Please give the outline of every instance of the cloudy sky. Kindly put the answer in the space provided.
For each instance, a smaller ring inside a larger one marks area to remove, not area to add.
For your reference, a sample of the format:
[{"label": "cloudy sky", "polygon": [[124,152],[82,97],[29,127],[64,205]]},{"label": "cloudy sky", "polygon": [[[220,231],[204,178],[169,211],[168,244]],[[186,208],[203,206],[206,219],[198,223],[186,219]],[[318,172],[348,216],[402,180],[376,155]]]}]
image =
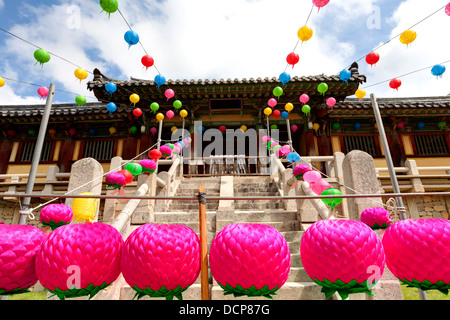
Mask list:
[{"label": "cloudy sky", "polygon": [[[56,89],[55,102],[73,103],[76,95],[84,94],[89,102],[97,101],[91,92],[86,90],[86,82],[92,78],[92,71],[96,68],[109,77],[128,81],[130,77],[153,80],[158,71],[168,79],[210,79],[278,77],[286,67],[286,56],[295,49],[300,56],[300,62],[293,68],[286,69],[291,76],[304,76],[322,74],[336,74],[357,60],[361,73],[367,75],[367,83],[363,84],[368,96],[373,93],[378,97],[436,96],[450,94],[450,70],[437,80],[430,72],[432,66],[450,60],[450,44],[447,33],[450,28],[450,18],[442,8],[449,0],[332,0],[323,9],[312,8],[312,0],[146,0],[140,1],[118,0],[120,11],[133,29],[139,34],[142,45],[129,46],[124,40],[124,33],[130,29],[118,11],[109,16],[100,9],[99,0],[0,0],[0,27],[24,40],[18,39],[0,30],[0,77],[16,80],[6,80],[6,85],[0,88],[0,104],[44,104],[37,93],[37,88],[54,82]],[[54,54],[49,62],[42,67],[35,64],[33,54],[36,49],[33,44]],[[315,31],[311,40],[297,45],[297,32],[310,16],[307,25]],[[417,31],[417,39],[407,47],[396,36],[414,25],[411,30]],[[144,53],[144,48],[155,59],[155,66],[146,71],[140,61]],[[363,57],[381,45],[376,51],[380,56],[380,62],[371,68]],[[90,72],[88,78],[81,83],[74,77],[74,70],[79,66]],[[397,92],[389,87],[388,80],[413,72],[401,78],[402,85]]]}]

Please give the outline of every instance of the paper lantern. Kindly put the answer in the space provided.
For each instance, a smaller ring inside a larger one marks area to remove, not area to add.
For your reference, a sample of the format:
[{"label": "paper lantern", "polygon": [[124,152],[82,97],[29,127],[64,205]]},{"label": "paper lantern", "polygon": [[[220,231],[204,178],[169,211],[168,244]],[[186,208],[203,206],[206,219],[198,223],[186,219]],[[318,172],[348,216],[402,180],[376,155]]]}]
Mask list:
[{"label": "paper lantern", "polygon": [[128,30],[124,35],[124,39],[126,43],[127,42],[129,46],[129,48],[132,46],[137,44],[138,42],[139,44],[139,37],[138,33],[132,30]]},{"label": "paper lantern", "polygon": [[281,73],[279,77],[279,81],[283,84],[283,86],[290,81],[291,78],[289,74],[285,72]]},{"label": "paper lantern", "polygon": [[154,65],[154,59],[149,55],[145,55],[141,58],[141,62],[146,69],[147,70]]},{"label": "paper lantern", "polygon": [[139,162],[142,168],[142,173],[147,174],[153,174],[155,171],[157,166],[156,165],[155,161],[148,159],[144,159]]},{"label": "paper lantern", "polygon": [[299,164],[294,167],[293,172],[294,177],[298,180],[303,180],[303,175],[307,172],[311,171],[312,170],[310,166],[306,164]]},{"label": "paper lantern", "polygon": [[358,99],[359,98],[360,101],[362,101],[362,100],[366,94],[366,91],[362,89],[357,89],[355,93],[355,95]]},{"label": "paper lantern", "polygon": [[35,256],[39,248],[46,238],[46,235],[39,229],[33,226],[27,225],[0,224],[0,295],[7,295],[27,292],[29,288],[33,286],[37,283],[38,279],[36,275],[35,264]]},{"label": "paper lantern", "polygon": [[134,178],[134,176],[132,175],[130,171],[123,169],[118,171],[117,172],[122,174],[125,178],[125,185],[126,185],[132,182]]},{"label": "paper lantern", "polygon": [[247,295],[248,297],[263,296],[268,298],[284,285],[288,278],[291,265],[290,250],[287,242],[280,232],[272,226],[253,223],[238,223],[225,226],[214,238],[210,248],[209,258],[211,274],[225,293],[240,296]]},{"label": "paper lantern", "polygon": [[162,113],[158,113],[156,116],[157,121],[163,121],[164,119],[164,115]]},{"label": "paper lantern", "polygon": [[407,219],[398,221],[389,226],[384,233],[382,242],[386,255],[386,264],[389,269],[400,282],[409,286],[418,288],[424,291],[433,289],[441,292],[447,295],[450,288],[450,221],[443,219]]},{"label": "paper lantern", "polygon": [[389,86],[393,89],[397,90],[398,92],[398,89],[401,85],[402,84],[401,80],[397,79],[392,79],[389,84]]},{"label": "paper lantern", "polygon": [[169,146],[165,145],[164,145],[159,148],[159,149],[161,153],[162,157],[162,158],[166,158],[171,156],[172,154],[172,150]]},{"label": "paper lantern", "polygon": [[175,93],[174,90],[170,89],[166,89],[168,90],[165,90],[165,96],[167,99],[167,101],[174,97]]},{"label": "paper lantern", "polygon": [[285,106],[285,110],[289,112],[293,110],[294,109],[294,105],[291,103],[287,103]]},{"label": "paper lantern", "polygon": [[300,41],[301,39],[302,43],[309,40],[311,38],[313,34],[313,31],[310,27],[304,26],[298,30],[297,35]]},{"label": "paper lantern", "polygon": [[378,53],[372,52],[368,54],[365,59],[367,63],[371,65],[371,67],[376,64],[379,60],[380,57]]},{"label": "paper lantern", "polygon": [[264,113],[266,116],[270,116],[272,113],[272,109],[270,108],[266,108],[264,109]]},{"label": "paper lantern", "polygon": [[281,114],[282,113],[278,110],[274,110],[272,114],[275,118],[278,118]]},{"label": "paper lantern", "polygon": [[107,93],[108,94],[112,96],[113,93],[117,91],[117,85],[115,83],[111,82],[110,82],[105,85],[105,89]]},{"label": "paper lantern", "polygon": [[111,114],[118,109],[117,108],[117,107],[115,103],[111,102],[109,103],[108,103],[106,107],[109,112],[109,114]]},{"label": "paper lantern", "polygon": [[49,226],[53,230],[63,225],[68,224],[72,221],[73,217],[73,213],[72,208],[66,205],[61,203],[62,204],[51,204],[47,205],[41,210],[39,218],[43,226]]},{"label": "paper lantern", "polygon": [[446,69],[447,68],[443,65],[438,64],[434,66],[433,66],[431,70],[432,75],[436,76],[437,78],[441,78]]},{"label": "paper lantern", "polygon": [[445,9],[445,13],[449,16],[450,16],[450,2],[446,5]]},{"label": "paper lantern", "polygon": [[369,290],[381,277],[384,271],[385,263],[385,253],[381,241],[373,230],[360,221],[339,219],[320,220],[307,228],[301,240],[300,251],[302,263],[305,271],[312,280],[321,287],[325,297],[330,298],[336,291],[343,299],[347,299],[349,294],[360,293],[365,293],[371,296],[375,295]]},{"label": "paper lantern", "polygon": [[317,7],[318,7],[318,11],[323,7],[327,5],[328,4],[330,0],[312,0],[313,4]]},{"label": "paper lantern", "polygon": [[348,84],[348,80],[350,79],[352,74],[351,73],[349,70],[343,69],[345,70],[342,70],[339,74],[339,79]]},{"label": "paper lantern", "polygon": [[163,85],[165,84],[166,80],[166,79],[163,75],[159,74],[155,76],[154,80],[157,86],[157,88],[158,88]]},{"label": "paper lantern", "polygon": [[268,101],[268,103],[269,107],[273,108],[274,107],[278,104],[277,103],[276,99],[272,98],[271,97]]},{"label": "paper lantern", "polygon": [[313,126],[313,130],[317,132],[319,130],[320,126],[318,123],[314,123]]},{"label": "paper lantern", "polygon": [[38,88],[37,92],[41,98],[42,99],[46,98],[47,97],[49,92],[49,88],[43,86],[43,87]]},{"label": "paper lantern", "polygon": [[340,124],[338,122],[334,122],[332,125],[333,129],[335,130],[339,130],[340,128]]},{"label": "paper lantern", "polygon": [[311,189],[315,194],[320,195],[326,190],[332,188],[332,186],[326,181],[322,179],[320,180],[315,182],[310,185]]},{"label": "paper lantern", "polygon": [[46,63],[50,61],[50,53],[45,50],[41,48],[39,49],[37,49],[34,53],[34,57],[36,60],[37,61],[36,64],[38,63],[42,66]]},{"label": "paper lantern", "polygon": [[332,108],[336,103],[336,99],[332,97],[331,97],[327,99],[326,103],[328,107]]},{"label": "paper lantern", "polygon": [[[95,218],[97,212],[98,204],[98,198],[74,198],[72,203],[73,219],[74,222],[92,222]],[[91,195],[95,195],[90,192],[83,192],[79,194],[84,196]]]},{"label": "paper lantern", "polygon": [[171,129],[172,134],[173,133],[177,131],[179,129],[175,126],[172,126]]},{"label": "paper lantern", "polygon": [[88,75],[87,71],[82,68],[77,68],[74,72],[75,77],[80,80],[80,82],[88,77]]},{"label": "paper lantern", "polygon": [[290,66],[291,64],[293,69],[296,63],[297,64],[299,61],[300,60],[299,55],[294,52],[290,52],[292,53],[289,53],[286,59],[287,62]]},{"label": "paper lantern", "polygon": [[108,13],[108,17],[110,17],[110,14],[116,12],[118,9],[118,1],[116,0],[100,0],[100,5],[103,11],[106,11],[104,12]]},{"label": "paper lantern", "polygon": [[293,133],[294,133],[298,130],[298,126],[294,124],[290,126],[290,128]]},{"label": "paper lantern", "polygon": [[158,111],[160,107],[158,103],[157,102],[153,102],[152,104],[151,102],[150,109],[154,112],[152,113],[156,113],[156,111]]},{"label": "paper lantern", "polygon": [[133,176],[134,177],[142,173],[142,167],[138,163],[132,162],[130,162],[125,165],[125,170],[129,171]]},{"label": "paper lantern", "polygon": [[240,127],[240,129],[244,134],[247,130],[247,126],[243,125]]},{"label": "paper lantern", "polygon": [[181,108],[182,106],[182,102],[179,100],[175,100],[173,103],[173,107],[177,110]]},{"label": "paper lantern", "polygon": [[419,122],[417,123],[417,127],[420,131],[421,130],[425,127],[425,123],[423,122]]},{"label": "paper lantern", "polygon": [[270,129],[274,130],[278,129],[278,126],[274,124],[270,126]]},{"label": "paper lantern", "polygon": [[[323,198],[322,201],[323,202],[330,207],[331,211],[333,211],[335,207],[343,201],[343,199],[341,198]],[[342,195],[342,193],[339,189],[331,188],[329,189],[327,189],[321,193],[321,195],[326,196]]]},{"label": "paper lantern", "polygon": [[138,95],[134,93],[130,95],[129,99],[133,105],[137,105],[135,104],[137,103],[141,100],[140,99],[139,95]]},{"label": "paper lantern", "polygon": [[108,174],[107,174],[105,178],[105,181],[107,188],[120,189],[125,186],[126,182],[126,178],[125,177],[122,173],[116,172],[112,172]]},{"label": "paper lantern", "polygon": [[188,112],[187,111],[183,109],[183,110],[180,111],[180,115],[182,118],[186,118],[188,114]]},{"label": "paper lantern", "polygon": [[155,161],[155,162],[161,158],[162,156],[161,152],[157,149],[152,149],[149,153],[149,157]]},{"label": "paper lantern", "polygon": [[300,102],[304,104],[306,104],[309,100],[309,96],[306,94],[302,94],[299,98]]},{"label": "paper lantern", "polygon": [[111,127],[108,129],[110,133],[110,135],[114,135],[117,131],[115,127]]},{"label": "paper lantern", "polygon": [[41,284],[49,291],[57,296],[62,300],[85,296],[93,297],[101,290],[106,288],[118,278],[121,272],[120,265],[120,255],[123,244],[122,236],[114,227],[103,223],[89,223],[85,224],[71,224],[63,226],[50,233],[47,239],[41,246],[36,255],[36,274]]},{"label": "paper lantern", "polygon": [[445,121],[440,121],[442,122],[438,122],[437,127],[442,130],[443,130],[445,129],[447,124],[446,123]]},{"label": "paper lantern", "polygon": [[131,126],[129,129],[130,134],[134,134],[137,133],[137,127],[135,126]]},{"label": "paper lantern", "polygon": [[3,87],[5,85],[5,81],[1,76],[0,78],[0,87]]},{"label": "paper lantern", "polygon": [[375,207],[371,208],[368,208],[362,211],[360,218],[361,222],[366,224],[374,230],[381,229],[387,229],[392,223],[392,218],[390,214],[386,209],[379,207]]},{"label": "paper lantern", "polygon": [[313,170],[309,170],[309,171],[305,173],[303,177],[304,181],[305,181],[311,184],[312,183],[314,183],[322,179],[322,176],[320,172]]},{"label": "paper lantern", "polygon": [[86,102],[86,97],[82,95],[78,95],[75,99],[76,104],[77,102],[78,107],[79,107],[85,104]]},{"label": "paper lantern", "polygon": [[124,279],[136,293],[139,300],[142,296],[163,297],[171,301],[175,297],[182,301],[182,293],[194,283],[200,274],[200,240],[196,233],[189,227],[179,224],[157,224],[149,223],[141,226],[132,232],[123,245],[121,260],[121,268]]},{"label": "paper lantern", "polygon": [[281,111],[280,117],[284,120],[285,120],[289,117],[289,113],[287,111],[283,111],[282,113]]},{"label": "paper lantern", "polygon": [[288,163],[292,163],[300,160],[300,155],[297,154],[299,153],[292,152],[287,154],[286,159],[290,162]]},{"label": "paper lantern", "polygon": [[137,118],[139,118],[142,114],[142,110],[139,108],[135,108],[133,111],[133,115]]},{"label": "paper lantern", "polygon": [[273,95],[279,98],[283,93],[283,89],[280,87],[278,86],[274,88],[273,91]]},{"label": "paper lantern", "polygon": [[173,118],[174,116],[174,112],[172,110],[168,110],[166,113],[166,115],[169,120]]},{"label": "paper lantern", "polygon": [[158,129],[156,127],[152,127],[150,130],[150,132],[154,137],[156,134]]},{"label": "paper lantern", "polygon": [[318,92],[320,92],[323,96],[328,90],[328,86],[327,84],[323,82],[324,83],[320,83],[317,88]]},{"label": "paper lantern", "polygon": [[415,31],[407,30],[401,34],[399,39],[401,43],[406,44],[407,46],[415,40],[417,35]]},{"label": "paper lantern", "polygon": [[311,109],[310,106],[305,104],[306,105],[302,106],[302,112],[306,115],[309,113]]},{"label": "paper lantern", "polygon": [[226,126],[222,126],[224,125],[220,126],[219,125],[219,130],[223,133],[227,132],[226,131]]}]

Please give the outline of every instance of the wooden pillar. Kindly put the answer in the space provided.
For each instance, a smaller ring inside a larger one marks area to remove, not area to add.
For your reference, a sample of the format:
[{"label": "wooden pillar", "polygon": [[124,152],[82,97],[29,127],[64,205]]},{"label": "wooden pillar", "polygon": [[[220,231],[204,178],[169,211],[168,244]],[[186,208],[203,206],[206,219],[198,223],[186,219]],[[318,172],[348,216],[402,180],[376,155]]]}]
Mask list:
[{"label": "wooden pillar", "polygon": [[67,139],[63,141],[60,151],[60,156],[58,157],[58,161],[57,165],[59,168],[61,173],[62,172],[70,172],[73,153],[74,148],[75,144],[74,140],[70,139]]},{"label": "wooden pillar", "polygon": [[0,174],[5,174],[7,170],[9,159],[11,152],[13,144],[13,142],[9,140],[5,140],[0,142]]},{"label": "wooden pillar", "polygon": [[124,142],[123,153],[122,157],[124,160],[128,160],[132,159],[136,157],[137,141],[138,140],[134,137],[127,137]]}]

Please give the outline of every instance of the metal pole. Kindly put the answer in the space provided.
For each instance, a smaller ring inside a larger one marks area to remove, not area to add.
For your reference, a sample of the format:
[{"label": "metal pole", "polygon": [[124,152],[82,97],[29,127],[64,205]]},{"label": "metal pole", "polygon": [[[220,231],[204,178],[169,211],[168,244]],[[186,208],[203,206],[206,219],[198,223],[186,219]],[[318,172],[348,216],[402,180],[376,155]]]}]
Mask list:
[{"label": "metal pole", "polygon": [[[33,191],[36,175],[41,155],[42,149],[44,142],[51,110],[54,95],[55,91],[55,85],[51,83],[49,87],[49,92],[48,94],[44,111],[41,121],[40,127],[34,151],[29,176],[27,182],[25,194],[31,194]],[[23,199],[22,207],[21,207],[19,220],[18,224],[22,225],[26,225],[26,220],[28,215],[31,202],[31,198],[28,197]]]},{"label": "metal pole", "polygon": [[286,119],[287,130],[288,136],[288,143],[290,147],[290,152],[293,152],[292,141],[291,131],[290,127],[290,123],[289,119]]},{"label": "metal pole", "polygon": [[163,121],[161,120],[160,119],[159,124],[158,137],[157,144],[157,148],[159,149],[161,145],[161,141],[162,129]]},{"label": "metal pole", "polygon": [[[381,114],[375,96],[372,92],[371,96],[371,100],[372,106],[376,120],[381,141],[384,152],[390,178],[393,189],[393,193],[400,194],[400,191],[392,159],[383,124]],[[407,220],[406,214],[406,210],[401,196],[395,198],[398,206],[400,218],[403,220]],[[427,296],[425,292],[419,289],[419,295],[421,300],[427,300]]]},{"label": "metal pole", "polygon": [[201,300],[210,300],[209,293],[209,287],[208,264],[207,234],[206,209],[206,195],[204,186],[200,185],[199,188],[198,198],[199,204],[199,222],[200,244],[200,256],[201,280]]}]

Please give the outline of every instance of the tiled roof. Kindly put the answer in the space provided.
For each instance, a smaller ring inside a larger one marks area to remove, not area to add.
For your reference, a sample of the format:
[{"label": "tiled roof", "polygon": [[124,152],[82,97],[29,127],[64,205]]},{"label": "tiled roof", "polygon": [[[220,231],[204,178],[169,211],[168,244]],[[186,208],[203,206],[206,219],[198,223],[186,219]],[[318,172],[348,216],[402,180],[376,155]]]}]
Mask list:
[{"label": "tiled roof", "polygon": [[[403,108],[408,109],[415,108],[419,109],[424,108],[424,109],[435,108],[450,108],[450,96],[436,96],[434,97],[415,97],[393,98],[377,98],[376,100],[378,105],[380,109],[401,109]],[[361,101],[356,98],[348,98],[343,101],[338,102],[332,109],[372,109],[371,99],[366,98]]]}]

